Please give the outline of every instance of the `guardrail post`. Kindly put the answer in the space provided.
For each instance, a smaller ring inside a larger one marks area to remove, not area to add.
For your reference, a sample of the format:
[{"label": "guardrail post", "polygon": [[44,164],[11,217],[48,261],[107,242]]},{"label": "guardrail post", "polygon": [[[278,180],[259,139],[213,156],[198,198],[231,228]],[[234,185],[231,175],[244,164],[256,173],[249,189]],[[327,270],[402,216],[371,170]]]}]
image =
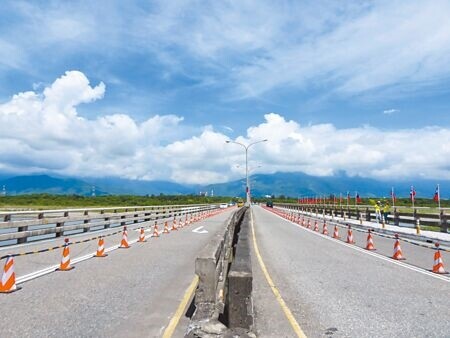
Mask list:
[{"label": "guardrail post", "polygon": [[8,214],[4,216],[4,222],[8,222],[11,221],[11,216],[12,215]]},{"label": "guardrail post", "polygon": [[[125,221],[121,221],[120,225],[123,226],[127,225],[126,224],[126,221]],[[120,218],[123,220],[126,218],[126,215],[122,215]]]},{"label": "guardrail post", "polygon": [[58,231],[58,228],[61,230],[56,232],[56,233],[55,237],[59,237],[63,236],[63,232],[64,233],[62,229],[60,229],[62,226],[63,228],[64,222],[58,222],[57,224],[56,222],[56,227]]},{"label": "guardrail post", "polygon": [[447,215],[445,214],[443,210],[441,210],[440,215],[440,231],[447,234],[448,230]]},{"label": "guardrail post", "polygon": [[[22,244],[27,242],[27,237],[21,237],[23,238],[18,238],[17,240],[17,244]],[[23,232],[28,230],[28,226],[23,226],[18,228],[18,232]]]},{"label": "guardrail post", "polygon": [[139,216],[139,214],[134,214],[134,223],[138,223],[138,219],[137,219]]},{"label": "guardrail post", "polygon": [[[105,223],[104,228],[105,229],[111,228],[110,227],[110,223]],[[107,222],[111,219],[108,217],[106,217],[104,218],[105,222]]]},{"label": "guardrail post", "polygon": [[400,216],[398,211],[397,208],[394,208],[394,224],[395,226],[399,226],[400,220]]},{"label": "guardrail post", "polygon": [[[85,219],[83,223],[85,224],[85,228],[84,226],[83,231],[84,232],[88,232],[90,231],[90,227],[88,226],[86,226],[86,224],[87,224],[91,221],[89,219]],[[88,216],[88,212],[87,209],[84,213],[84,216]]]},{"label": "guardrail post", "polygon": [[371,220],[371,215],[370,211],[368,207],[366,207],[366,211],[365,220],[370,222]]},{"label": "guardrail post", "polygon": [[356,208],[355,215],[356,213],[356,218],[358,221],[361,217],[360,211],[359,208]]}]

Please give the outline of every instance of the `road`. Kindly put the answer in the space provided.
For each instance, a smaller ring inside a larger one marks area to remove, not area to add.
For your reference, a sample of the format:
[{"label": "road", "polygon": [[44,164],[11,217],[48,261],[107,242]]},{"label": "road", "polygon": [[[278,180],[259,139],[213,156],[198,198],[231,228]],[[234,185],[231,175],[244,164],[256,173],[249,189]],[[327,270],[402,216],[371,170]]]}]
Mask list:
[{"label": "road", "polygon": [[[76,268],[68,272],[54,272],[22,284],[22,290],[9,294],[0,294],[0,313],[2,320],[0,327],[0,337],[62,337],[66,336],[91,337],[161,337],[171,318],[175,312],[186,290],[194,278],[194,266],[195,258],[204,245],[223,227],[224,222],[234,209],[234,207],[220,214],[158,238],[148,238],[146,243],[135,243],[128,249],[120,249],[109,252],[109,256],[105,258],[92,258],[76,264]],[[19,275],[53,264],[59,263],[60,250],[45,254],[19,257],[15,265]],[[89,242],[78,246],[71,246],[71,257],[95,252],[96,242]],[[23,250],[54,244],[54,241],[18,247]],[[176,332],[177,336],[181,335],[189,320],[183,319]],[[108,237],[106,248],[118,242],[120,235]],[[137,239],[138,233],[134,231],[129,231],[130,240]],[[192,232],[201,225],[206,231]]]},{"label": "road", "polygon": [[[397,264],[391,259],[385,256],[392,256],[393,240],[375,236],[374,240],[377,250],[375,255],[368,254],[365,250],[357,249],[357,246],[365,247],[366,234],[354,232],[357,245],[351,246],[323,236],[301,227],[259,207],[252,208],[256,238],[261,256],[273,281],[291,312],[305,334],[310,337],[448,337],[450,330],[450,306],[450,279],[443,280],[429,275],[423,270],[432,268],[434,251],[402,242],[402,247],[407,263],[425,268],[413,270]],[[252,260],[254,272],[254,303],[256,314],[256,327],[259,337],[295,337],[294,332],[270,290],[258,264],[254,249]],[[450,259],[448,253],[444,253],[444,261],[449,269]],[[345,237],[344,231],[340,228],[340,236]]]}]

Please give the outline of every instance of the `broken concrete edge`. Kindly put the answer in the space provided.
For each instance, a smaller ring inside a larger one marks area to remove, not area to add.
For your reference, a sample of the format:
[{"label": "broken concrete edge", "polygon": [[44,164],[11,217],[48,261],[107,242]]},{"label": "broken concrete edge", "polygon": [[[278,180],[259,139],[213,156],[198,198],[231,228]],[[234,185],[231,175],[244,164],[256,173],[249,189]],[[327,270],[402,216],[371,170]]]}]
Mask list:
[{"label": "broken concrete edge", "polygon": [[240,231],[238,235],[238,240],[236,244],[236,251],[234,259],[231,265],[228,277],[228,283],[227,320],[229,329],[244,329],[251,333],[254,325],[254,316],[252,294],[253,275],[252,272],[251,255],[249,238],[250,218],[250,212],[246,212],[240,225]]},{"label": "broken concrete edge", "polygon": [[248,208],[241,208],[231,214],[224,223],[224,229],[220,232],[202,249],[195,262],[195,271],[199,278],[199,283],[195,295],[195,311],[191,321],[189,328],[195,328],[202,323],[218,320],[220,313],[223,313],[225,306],[227,279],[229,263],[232,258],[232,241],[236,226],[240,221]]}]

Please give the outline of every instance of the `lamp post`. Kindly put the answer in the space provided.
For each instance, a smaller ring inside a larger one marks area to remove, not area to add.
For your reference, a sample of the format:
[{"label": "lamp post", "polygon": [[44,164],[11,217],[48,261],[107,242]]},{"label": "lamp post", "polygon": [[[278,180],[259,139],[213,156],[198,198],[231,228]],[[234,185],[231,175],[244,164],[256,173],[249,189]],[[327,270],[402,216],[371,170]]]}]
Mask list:
[{"label": "lamp post", "polygon": [[246,205],[249,206],[251,202],[250,199],[249,180],[248,160],[248,149],[252,146],[258,143],[266,142],[269,140],[265,139],[264,140],[260,140],[246,145],[242,143],[234,141],[227,140],[226,143],[232,143],[237,144],[243,147],[244,147],[245,151],[246,163]]}]

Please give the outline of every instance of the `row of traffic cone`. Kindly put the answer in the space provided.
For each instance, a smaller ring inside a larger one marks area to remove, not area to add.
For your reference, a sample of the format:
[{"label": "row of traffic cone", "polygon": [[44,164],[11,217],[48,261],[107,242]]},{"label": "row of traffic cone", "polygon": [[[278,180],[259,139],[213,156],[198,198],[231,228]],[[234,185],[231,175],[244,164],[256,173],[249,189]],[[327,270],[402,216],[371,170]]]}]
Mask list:
[{"label": "row of traffic cone", "polygon": [[[0,283],[0,293],[10,293],[21,289],[21,287],[17,286],[16,281],[14,267],[14,259],[12,255],[7,257],[4,267]],[[176,230],[180,227],[183,227],[208,217],[218,214],[220,212],[215,211],[211,212],[198,213],[188,218],[187,214],[184,222],[180,221],[178,226],[175,218],[174,218],[171,230]],[[64,241],[63,251],[60,265],[57,271],[69,271],[75,268],[70,263],[70,255],[69,240],[67,237]],[[109,256],[105,252],[105,242],[103,237],[100,237],[98,241],[97,251],[94,257],[105,257]],[[127,227],[125,226],[122,233],[122,236],[119,248],[129,248]],[[146,242],[144,228],[141,226],[138,242]],[[159,237],[158,226],[157,221],[155,221],[153,237]],[[164,229],[163,233],[169,233],[167,220],[164,225]]]},{"label": "row of traffic cone", "polygon": [[[299,215],[295,216],[291,213],[280,212],[271,208],[265,208],[268,210],[272,211],[280,216],[292,221],[309,229],[311,229],[311,222],[309,218],[306,223],[304,217],[300,220]],[[434,256],[434,262],[432,272],[440,274],[446,274],[442,257],[440,251],[439,247],[439,243],[435,243],[436,249]],[[399,235],[395,234],[394,250],[392,258],[396,260],[405,260],[400,244]],[[377,250],[374,245],[374,241],[372,235],[372,230],[369,228],[368,233],[365,249],[371,251]],[[354,241],[352,228],[348,224],[346,243],[351,244],[357,243]],[[340,239],[338,227],[339,226],[335,225],[332,237],[335,239]],[[326,222],[324,221],[322,230],[322,234],[328,235],[328,230]],[[318,222],[315,220],[313,232],[319,232]]]}]

